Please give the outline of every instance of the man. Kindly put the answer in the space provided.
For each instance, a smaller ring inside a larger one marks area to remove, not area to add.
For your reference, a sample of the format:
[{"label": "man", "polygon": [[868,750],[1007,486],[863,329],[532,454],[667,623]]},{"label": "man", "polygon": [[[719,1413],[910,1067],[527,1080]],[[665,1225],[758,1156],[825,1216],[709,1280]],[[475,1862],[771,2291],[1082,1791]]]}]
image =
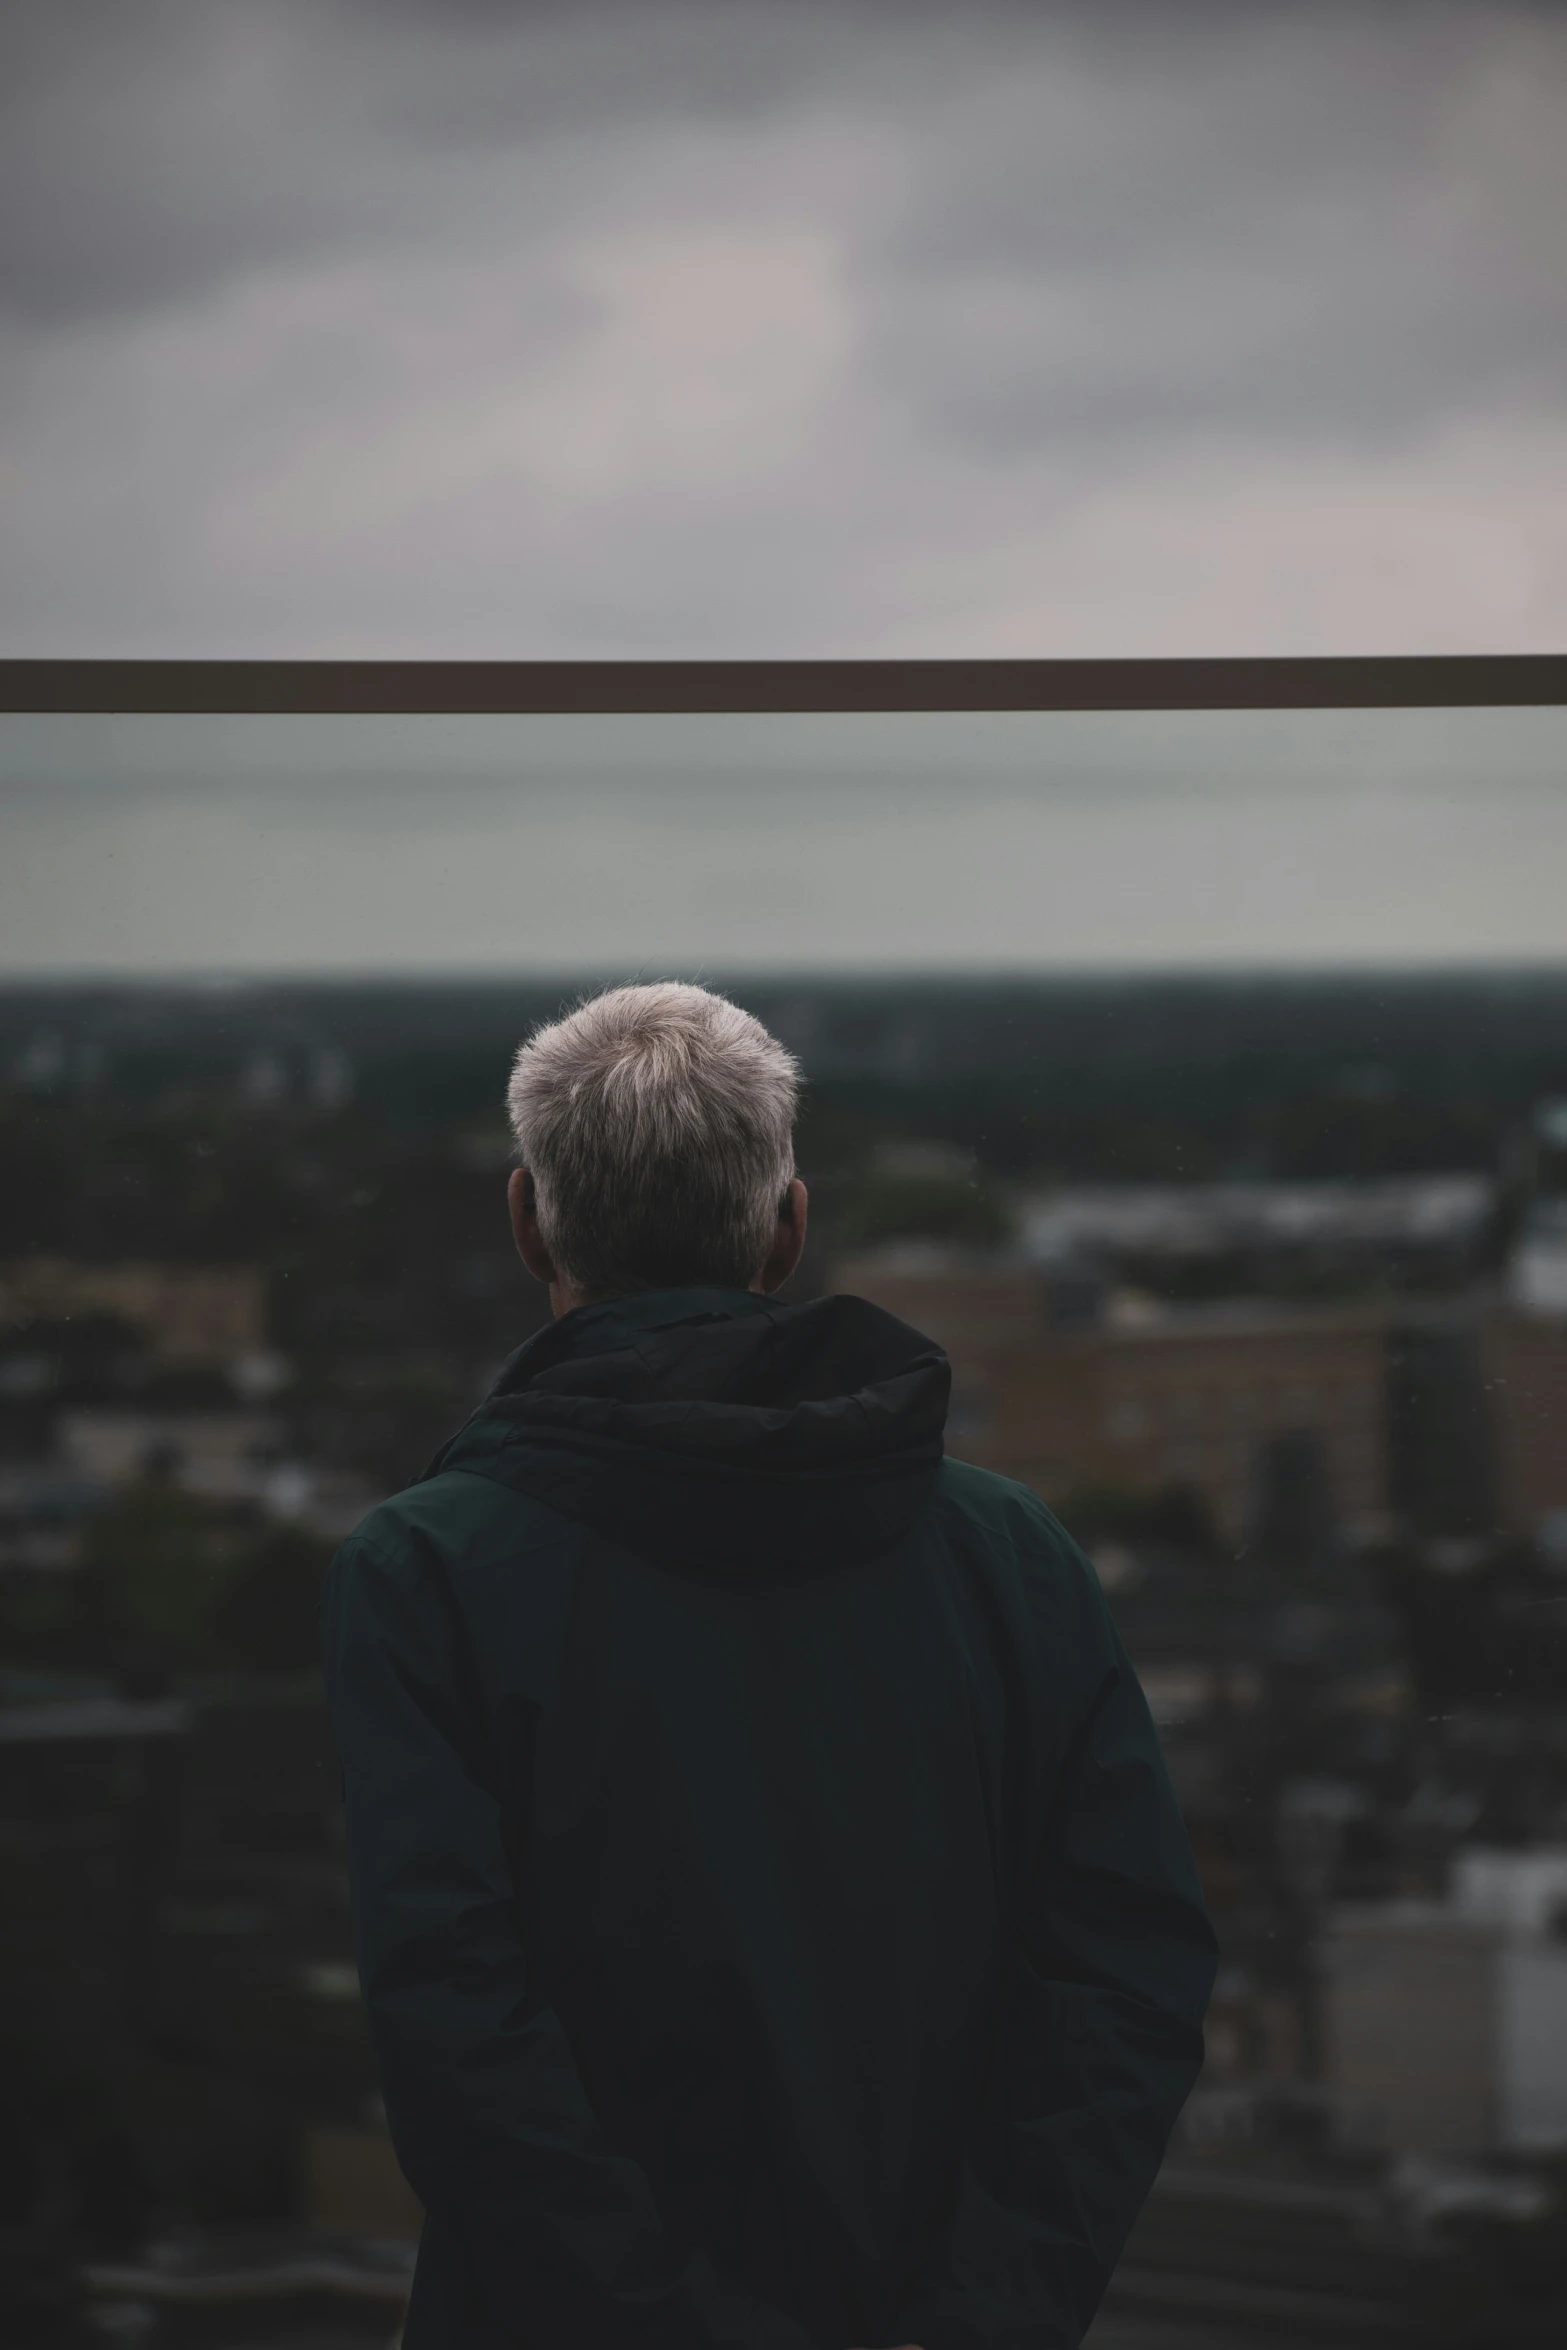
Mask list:
[{"label": "man", "polygon": [[745,1012],[700,988],[660,984],[600,995],[521,1048],[508,1096],[522,1163],[509,1190],[516,1243],[557,1318],[509,1360],[490,1395],[417,1483],[371,1513],[337,1557],[325,1612],[326,1673],[344,1777],[360,1968],[398,2156],[427,2213],[406,2333],[407,2350],[596,2350],[599,2345],[786,2350],[896,2344],[971,2350],[1080,2341],[1199,2067],[1214,1944],[1150,1719],[1089,1566],[1031,1491],[942,1456],[949,1367],[935,1345],[861,1299],[777,1300],[803,1247],[807,1202],[791,1156],[798,1070]]}]

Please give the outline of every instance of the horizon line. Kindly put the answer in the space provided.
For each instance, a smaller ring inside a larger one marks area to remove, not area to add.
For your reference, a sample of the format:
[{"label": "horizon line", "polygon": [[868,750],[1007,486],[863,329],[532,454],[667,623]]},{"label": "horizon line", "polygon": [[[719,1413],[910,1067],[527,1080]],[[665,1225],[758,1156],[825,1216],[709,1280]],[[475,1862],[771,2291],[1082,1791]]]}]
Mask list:
[{"label": "horizon line", "polygon": [[[904,986],[1195,982],[1221,984],[1269,981],[1441,982],[1567,979],[1567,952],[1557,956],[1509,960],[1280,962],[1029,964],[737,965],[699,964],[697,977],[676,967],[648,973],[649,957],[630,975],[607,984],[641,984],[646,977],[682,978],[699,985],[726,983],[838,986],[881,985]],[[602,979],[606,964],[407,969],[380,967],[228,970],[195,967],[167,972],[84,968],[72,971],[0,972],[0,993],[103,988],[228,992],[274,988],[579,986]]]}]

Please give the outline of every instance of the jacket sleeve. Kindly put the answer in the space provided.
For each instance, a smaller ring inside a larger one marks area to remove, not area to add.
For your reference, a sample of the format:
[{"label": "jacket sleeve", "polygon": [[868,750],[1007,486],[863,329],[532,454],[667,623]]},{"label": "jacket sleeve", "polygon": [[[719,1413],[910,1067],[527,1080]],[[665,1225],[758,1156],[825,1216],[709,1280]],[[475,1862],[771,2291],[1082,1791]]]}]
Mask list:
[{"label": "jacket sleeve", "polygon": [[668,2238],[644,2171],[604,2142],[557,2014],[529,1999],[527,1957],[499,1802],[469,1690],[461,1627],[438,1562],[397,1552],[360,1531],[337,1554],[322,1616],[328,1697],[343,1776],[348,1855],[360,1976],[398,2158],[424,2209],[464,2295],[461,2339],[545,2349],[591,2342],[608,2350],[712,2350],[715,2345],[808,2350],[807,2338],[784,2313],[725,2287],[703,2255],[681,2256]]},{"label": "jacket sleeve", "polygon": [[1088,1564],[1051,1522],[1053,1545],[1075,1582],[1075,1630],[1088,1666],[1069,1746],[1010,1929],[991,2062],[963,2148],[956,2205],[918,2287],[898,2315],[896,2339],[949,2350],[1076,2350],[1159,2168],[1172,2127],[1203,2063],[1202,2023],[1216,1970],[1216,1944],[1149,1710]]}]

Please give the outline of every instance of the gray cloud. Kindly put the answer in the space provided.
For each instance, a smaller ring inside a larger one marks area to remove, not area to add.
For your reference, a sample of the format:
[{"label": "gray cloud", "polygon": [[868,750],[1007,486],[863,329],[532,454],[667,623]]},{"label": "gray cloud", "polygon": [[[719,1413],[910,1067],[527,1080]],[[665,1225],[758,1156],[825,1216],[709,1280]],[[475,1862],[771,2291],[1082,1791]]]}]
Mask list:
[{"label": "gray cloud", "polygon": [[508,7],[499,0],[149,0],[135,11],[97,6],[8,13],[0,76],[0,641],[8,651],[485,653],[1314,650],[1552,646],[1567,631],[1567,23],[1557,9],[1492,0],[1041,7],[618,0]]},{"label": "gray cloud", "polygon": [[1021,68],[1013,92],[977,85],[956,112],[968,135],[925,145],[926,167],[880,258],[887,270],[885,370],[901,374],[937,424],[997,453],[1088,438],[1122,444],[1158,434],[1388,444],[1488,404],[1567,404],[1567,242],[1547,225],[1567,217],[1567,46],[1562,25],[1515,12],[1286,10],[1264,10],[1129,60],[1124,44],[1062,43],[1058,79]]},{"label": "gray cloud", "polygon": [[113,314],[192,298],[248,273],[339,250],[433,240],[451,250],[486,232],[485,212],[496,205],[534,239],[616,177],[615,147],[621,135],[713,121],[735,127],[781,111],[832,67],[840,42],[805,1],[794,33],[777,10],[705,0],[598,0],[592,11],[565,5],[291,7],[281,0],[154,0],[134,13],[102,0],[82,9],[40,13],[12,47],[0,124],[0,304],[40,321]]}]

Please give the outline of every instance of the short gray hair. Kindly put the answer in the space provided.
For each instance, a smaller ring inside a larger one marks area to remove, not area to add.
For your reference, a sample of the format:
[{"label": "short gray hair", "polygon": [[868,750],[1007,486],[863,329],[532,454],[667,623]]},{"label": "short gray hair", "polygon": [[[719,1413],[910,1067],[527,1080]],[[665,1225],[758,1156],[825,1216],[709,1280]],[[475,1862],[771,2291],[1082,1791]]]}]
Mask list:
[{"label": "short gray hair", "polygon": [[586,1000],[560,1020],[536,1030],[517,1052],[506,1099],[522,1161],[533,1176],[540,1233],[563,1279],[584,1297],[686,1285],[747,1287],[765,1263],[794,1166],[792,1134],[801,1074],[795,1058],[745,1010],[700,986],[669,982],[618,988]]}]

